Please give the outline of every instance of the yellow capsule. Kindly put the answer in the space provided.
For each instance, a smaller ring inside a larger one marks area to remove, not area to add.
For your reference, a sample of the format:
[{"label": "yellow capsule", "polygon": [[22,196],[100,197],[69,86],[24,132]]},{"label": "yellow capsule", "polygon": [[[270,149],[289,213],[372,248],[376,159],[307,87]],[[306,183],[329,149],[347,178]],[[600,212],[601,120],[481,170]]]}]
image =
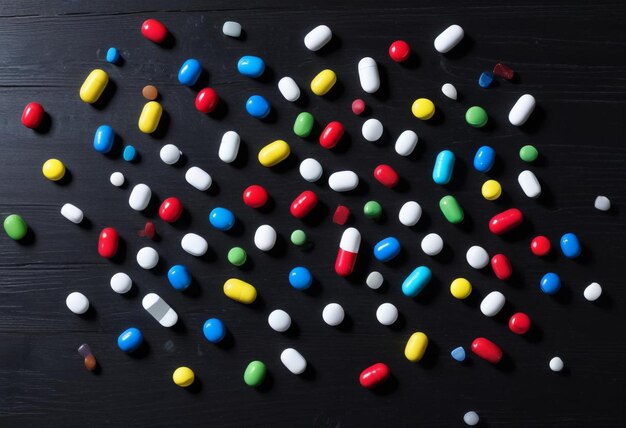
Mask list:
[{"label": "yellow capsule", "polygon": [[311,91],[315,94],[319,96],[324,95],[329,92],[331,88],[336,84],[337,78],[335,72],[329,69],[325,69],[318,74],[311,82]]},{"label": "yellow capsule", "polygon": [[435,112],[435,107],[434,103],[430,100],[426,98],[420,98],[415,100],[412,106],[412,112],[415,117],[421,120],[426,120],[431,119]]},{"label": "yellow capsule", "polygon": [[501,196],[502,190],[501,186],[499,182],[495,180],[488,180],[482,185],[481,192],[483,197],[487,200],[492,201],[497,199]]},{"label": "yellow capsule", "polygon": [[64,177],[66,170],[64,164],[60,160],[56,159],[49,159],[43,164],[42,171],[43,175],[48,179],[52,181],[56,181],[60,180]]},{"label": "yellow capsule", "polygon": [[226,281],[223,288],[225,295],[231,299],[241,303],[247,304],[251,304],[255,301],[257,296],[257,292],[254,286],[239,279],[231,278]]},{"label": "yellow capsule", "polygon": [[175,384],[181,387],[187,387],[191,385],[195,380],[195,376],[194,372],[190,368],[182,366],[176,369],[173,374],[172,377]]},{"label": "yellow capsule", "polygon": [[141,132],[148,134],[153,133],[157,129],[162,113],[162,107],[157,101],[151,101],[145,104],[142,111],[138,122],[138,126]]},{"label": "yellow capsule", "polygon": [[467,279],[463,278],[457,278],[450,284],[450,291],[453,296],[458,299],[464,299],[468,297],[471,293],[472,289],[471,283]]},{"label": "yellow capsule", "polygon": [[420,332],[416,332],[412,334],[407,342],[405,349],[405,356],[409,361],[416,362],[420,361],[424,355],[428,344],[428,338],[425,333]]},{"label": "yellow capsule", "polygon": [[80,89],[80,96],[81,100],[87,103],[93,103],[97,101],[103,92],[107,85],[109,80],[108,74],[104,71],[100,69],[94,69],[85,80]]},{"label": "yellow capsule", "polygon": [[266,167],[271,167],[279,163],[287,158],[290,154],[290,148],[289,144],[282,140],[277,140],[262,148],[259,152],[258,159],[261,164]]}]

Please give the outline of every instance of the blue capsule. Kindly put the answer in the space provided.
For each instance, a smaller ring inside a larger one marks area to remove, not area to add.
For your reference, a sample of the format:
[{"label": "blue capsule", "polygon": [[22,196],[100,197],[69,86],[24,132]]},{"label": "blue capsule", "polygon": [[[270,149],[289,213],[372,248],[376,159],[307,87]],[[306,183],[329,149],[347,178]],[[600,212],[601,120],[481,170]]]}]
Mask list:
[{"label": "blue capsule", "polygon": [[416,297],[425,287],[430,281],[432,277],[432,272],[428,267],[424,266],[419,266],[405,279],[402,285],[402,291],[405,296],[410,297]]},{"label": "blue capsule", "polygon": [[247,100],[246,105],[246,111],[253,117],[261,119],[265,118],[269,113],[271,108],[269,102],[263,97],[259,95],[253,95]]},{"label": "blue capsule", "polygon": [[303,290],[307,289],[311,286],[313,279],[311,272],[307,268],[303,267],[295,267],[290,271],[289,276],[289,282],[291,286],[295,289],[299,290]]},{"label": "blue capsule", "polygon": [[102,125],[96,130],[93,142],[93,146],[96,151],[102,153],[107,153],[111,150],[114,143],[115,135],[114,131],[112,127],[108,125]]},{"label": "blue capsule", "polygon": [[118,62],[120,57],[119,51],[114,47],[112,47],[107,50],[106,57],[106,61],[109,63],[114,64]]},{"label": "blue capsule", "polygon": [[264,60],[260,58],[255,56],[244,56],[239,59],[237,67],[240,74],[248,77],[255,78],[260,77],[263,73],[265,69],[265,65]]},{"label": "blue capsule", "polygon": [[209,342],[213,343],[217,343],[223,340],[226,334],[226,329],[224,323],[220,320],[216,318],[211,318],[206,320],[203,326],[203,333],[205,337]]},{"label": "blue capsule", "polygon": [[480,172],[485,173],[489,171],[493,166],[495,162],[496,153],[494,149],[488,146],[481,146],[477,151],[474,158],[473,164],[475,169]]},{"label": "blue capsule", "polygon": [[448,150],[442,150],[437,156],[434,166],[432,175],[433,181],[437,184],[444,185],[448,183],[451,179],[454,167],[455,161],[455,157],[454,153]]},{"label": "blue capsule", "polygon": [[545,274],[542,278],[540,282],[540,286],[542,291],[546,294],[552,295],[559,291],[561,285],[561,281],[559,276],[555,273],[550,272]]},{"label": "blue capsule", "polygon": [[493,73],[489,72],[482,72],[479,78],[479,86],[483,88],[487,88],[488,87],[493,83],[494,77]]},{"label": "blue capsule", "polygon": [[221,207],[217,207],[212,210],[209,215],[209,221],[212,226],[217,229],[223,231],[228,231],[234,226],[235,222],[235,217],[233,213],[229,210]]},{"label": "blue capsule", "polygon": [[188,288],[192,282],[192,278],[188,271],[186,267],[182,265],[173,265],[169,270],[167,275],[171,286],[177,290],[184,290]]},{"label": "blue capsule", "polygon": [[401,249],[400,242],[396,238],[392,237],[387,237],[376,244],[373,251],[376,259],[382,262],[386,262],[391,260],[396,257],[399,253]]},{"label": "blue capsule", "polygon": [[571,233],[566,233],[561,237],[560,242],[560,246],[563,253],[567,258],[577,258],[581,254],[582,248],[580,242],[575,234]]},{"label": "blue capsule", "polygon": [[131,162],[135,159],[137,152],[133,145],[129,145],[124,148],[123,155],[123,159],[126,161]]},{"label": "blue capsule", "polygon": [[202,71],[202,67],[199,61],[192,58],[185,61],[180,68],[178,74],[178,79],[181,84],[187,86],[193,86],[197,81],[200,76]]},{"label": "blue capsule", "polygon": [[125,352],[132,352],[138,349],[141,345],[143,341],[143,336],[141,332],[137,328],[131,327],[126,330],[119,335],[117,342],[119,349]]},{"label": "blue capsule", "polygon": [[452,358],[459,362],[463,362],[465,360],[466,356],[466,355],[465,351],[463,347],[459,346],[451,351],[451,354]]}]

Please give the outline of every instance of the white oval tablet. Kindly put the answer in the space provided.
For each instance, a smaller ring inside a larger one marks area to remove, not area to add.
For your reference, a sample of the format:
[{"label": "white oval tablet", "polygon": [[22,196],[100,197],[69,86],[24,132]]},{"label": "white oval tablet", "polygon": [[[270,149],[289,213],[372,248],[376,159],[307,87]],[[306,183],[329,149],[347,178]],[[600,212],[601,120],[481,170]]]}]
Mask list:
[{"label": "white oval tablet", "polygon": [[583,294],[585,299],[589,301],[594,301],[598,299],[601,295],[602,293],[602,289],[601,285],[595,282],[587,286],[584,290]]},{"label": "white oval tablet", "polygon": [[482,313],[486,316],[491,317],[495,316],[503,307],[506,300],[503,294],[497,291],[493,291],[486,296],[482,301],[480,305],[480,309]]},{"label": "white oval tablet", "polygon": [[608,197],[604,196],[597,196],[594,202],[594,207],[599,210],[604,211],[609,211],[611,207],[611,203]]},{"label": "white oval tablet", "polygon": [[457,90],[454,85],[450,84],[451,83],[447,83],[442,86],[441,90],[444,95],[450,99],[455,100],[457,100],[458,96]]},{"label": "white oval tablet", "polygon": [[110,281],[110,285],[113,290],[114,291],[119,294],[124,294],[128,292],[132,287],[132,280],[127,274],[122,272],[118,272],[112,276]]},{"label": "white oval tablet", "polygon": [[398,315],[398,310],[393,304],[389,303],[382,303],[378,308],[376,312],[376,317],[379,322],[383,325],[387,326],[391,325],[397,321]]},{"label": "white oval tablet", "polygon": [[271,328],[275,331],[281,333],[286,331],[290,328],[291,324],[291,318],[288,313],[280,309],[278,309],[271,312],[268,317],[268,323]]},{"label": "white oval tablet", "polygon": [[422,238],[421,245],[422,251],[426,254],[430,256],[434,256],[439,254],[443,249],[444,244],[443,240],[439,234],[435,233],[431,233]]},{"label": "white oval tablet", "polygon": [[300,95],[300,90],[297,84],[293,78],[287,76],[280,79],[278,83],[278,87],[280,92],[285,99],[290,102],[293,102],[299,99]]},{"label": "white oval tablet", "polygon": [[414,226],[418,222],[421,217],[422,213],[422,208],[417,202],[413,201],[407,201],[401,208],[398,215],[399,221],[404,225],[408,227]]},{"label": "white oval tablet", "polygon": [[201,236],[194,233],[188,233],[181,239],[181,246],[185,252],[194,256],[198,257],[203,256],[207,252],[208,248],[208,244],[206,240]]},{"label": "white oval tablet", "polygon": [[159,254],[154,248],[150,247],[144,247],[137,252],[136,258],[138,265],[144,269],[150,269],[154,268],[157,264],[159,260]]},{"label": "white oval tablet", "polygon": [[154,293],[148,293],[142,300],[142,304],[143,308],[159,322],[163,327],[170,327],[176,324],[178,317],[176,312],[158,295]]},{"label": "white oval tablet", "polygon": [[336,303],[330,303],[324,307],[322,314],[322,319],[323,317],[324,322],[330,326],[336,326],[340,325],[343,321],[345,316],[345,312],[342,306]]},{"label": "white oval tablet", "polygon": [[202,169],[195,166],[188,169],[185,175],[185,180],[191,185],[197,189],[201,191],[208,190],[212,183],[212,178],[207,172]]},{"label": "white oval tablet", "polygon": [[304,43],[307,48],[311,51],[317,51],[329,42],[332,38],[332,31],[328,26],[324,25],[319,25],[307,34],[304,39]]},{"label": "white oval tablet", "polygon": [[235,38],[241,37],[242,27],[238,22],[231,21],[226,21],[223,25],[222,30],[224,35]]},{"label": "white oval tablet", "polygon": [[532,198],[537,198],[541,193],[541,186],[537,178],[534,173],[528,170],[525,170],[520,173],[518,177],[518,182],[523,191],[527,197]]},{"label": "white oval tablet", "polygon": [[441,53],[447,53],[452,49],[462,40],[464,36],[464,32],[462,28],[458,25],[451,25],[438,36],[437,37],[434,42],[434,46],[437,51]]},{"label": "white oval tablet", "polygon": [[550,369],[555,372],[559,372],[564,369],[564,364],[563,360],[559,357],[554,357],[550,360],[549,365]]},{"label": "white oval tablet", "polygon": [[219,147],[218,156],[223,162],[228,163],[232,163],[236,158],[239,150],[240,144],[240,137],[238,133],[234,131],[227,131],[223,136]]},{"label": "white oval tablet", "polygon": [[320,179],[323,173],[323,169],[321,164],[316,160],[312,158],[307,158],[301,162],[299,169],[300,174],[306,181],[310,182],[314,182]]},{"label": "white oval tablet", "polygon": [[151,190],[146,184],[140,183],[135,186],[132,191],[129,198],[129,204],[131,208],[137,211],[141,211],[147,208],[149,204],[152,195]]},{"label": "white oval tablet", "polygon": [[287,348],[282,352],[280,357],[281,361],[288,370],[292,373],[298,375],[303,373],[306,369],[307,363],[304,357],[296,350],[292,348]]},{"label": "white oval tablet", "polygon": [[365,57],[360,60],[358,64],[358,71],[360,83],[363,90],[368,93],[375,93],[379,89],[380,85],[380,78],[378,68],[376,62],[373,58],[369,57]]},{"label": "white oval tablet", "polygon": [[384,281],[384,277],[383,276],[380,272],[374,271],[370,273],[366,279],[366,285],[371,289],[375,289],[373,290],[379,289],[382,285]]},{"label": "white oval tablet", "polygon": [[532,113],[535,108],[536,104],[536,100],[532,95],[528,94],[523,94],[518,100],[510,111],[508,118],[511,124],[515,126],[520,126],[524,124],[528,119]]},{"label": "white oval tablet", "polygon": [[328,180],[329,187],[333,190],[337,192],[344,192],[349,191],[354,189],[358,186],[359,180],[357,174],[349,170],[344,170],[346,171],[341,171],[331,174]]},{"label": "white oval tablet", "polygon": [[160,153],[160,157],[163,162],[169,165],[175,164],[180,158],[182,154],[178,147],[172,144],[166,144],[161,148]]},{"label": "white oval tablet", "polygon": [[368,141],[373,142],[378,141],[382,137],[383,131],[383,125],[378,119],[372,118],[366,121],[362,126],[362,134],[364,138]]},{"label": "white oval tablet", "polygon": [[259,250],[264,251],[270,251],[274,247],[277,238],[277,234],[275,230],[272,226],[266,224],[258,227],[255,233],[254,237],[254,241],[255,245]]},{"label": "white oval tablet", "polygon": [[61,215],[70,221],[76,224],[81,223],[84,217],[83,211],[74,205],[69,203],[65,203],[61,209]]},{"label": "white oval tablet", "polygon": [[69,310],[74,313],[79,315],[85,313],[89,308],[89,301],[86,296],[79,292],[72,292],[67,296],[66,300],[66,304]]},{"label": "white oval tablet", "polygon": [[476,269],[481,269],[485,267],[489,264],[490,259],[488,254],[485,249],[479,246],[473,246],[468,249],[466,255],[466,260],[470,266]]},{"label": "white oval tablet", "polygon": [[124,183],[125,179],[124,175],[120,172],[115,172],[111,174],[110,179],[111,184],[117,187],[121,187]]},{"label": "white oval tablet", "polygon": [[414,131],[410,130],[404,130],[400,135],[396,141],[395,145],[395,149],[396,153],[402,156],[409,156],[414,150],[417,145],[418,141],[418,135]]}]

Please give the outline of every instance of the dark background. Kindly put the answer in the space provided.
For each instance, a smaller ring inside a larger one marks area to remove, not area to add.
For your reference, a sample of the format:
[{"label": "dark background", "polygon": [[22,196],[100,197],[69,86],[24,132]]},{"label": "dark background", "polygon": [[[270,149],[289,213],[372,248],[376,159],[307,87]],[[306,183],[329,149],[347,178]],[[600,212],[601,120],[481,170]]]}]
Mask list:
[{"label": "dark background", "polygon": [[[0,238],[0,424],[4,426],[342,426],[461,426],[464,412],[476,409],[486,426],[622,426],[625,372],[622,310],[626,299],[623,277],[626,70],[624,2],[522,1],[421,2],[184,2],[118,1],[5,1],[0,8],[0,127],[1,131],[0,210],[3,216],[19,212],[33,231],[24,244]],[[334,258],[343,228],[331,223],[332,212],[339,203],[349,206],[363,238],[357,270],[347,281],[333,273]],[[201,83],[215,88],[223,100],[219,114],[207,117],[194,110],[195,90],[177,84],[177,68],[189,57],[199,58],[205,69]],[[467,266],[464,252],[475,243],[510,256],[516,275],[508,284],[496,280],[489,267],[479,272]],[[486,176],[472,169],[473,154],[484,143],[498,151],[497,164],[489,175],[503,183],[504,195],[496,203],[483,200],[479,190]],[[507,354],[504,363],[495,367],[471,355],[464,365],[451,360],[450,350],[483,335],[494,340]],[[140,89],[150,82],[159,88],[165,113],[156,136],[142,135],[135,124],[144,103]],[[180,326],[164,329],[141,308],[141,297],[156,291],[179,313]],[[97,108],[81,102],[77,90],[93,68],[106,69],[112,81]],[[359,130],[365,118],[352,115],[349,104],[360,96],[385,126],[384,139],[375,144],[364,141]],[[492,215],[512,206],[522,208],[527,222],[508,238],[491,235],[486,226]],[[260,302],[250,307],[227,300],[221,289],[228,277],[242,278],[258,287]],[[376,58],[383,78],[382,89],[372,97],[360,90],[356,64],[364,55]],[[259,148],[278,138],[288,140],[294,154],[278,168],[266,169],[255,160]],[[357,384],[360,370],[378,361],[389,363],[394,377],[380,391],[366,391]],[[105,226],[117,227],[123,239],[121,257],[114,264],[97,256],[97,234]],[[447,187],[435,186],[430,177],[434,158],[441,149],[452,149],[458,157],[453,179]],[[422,263],[432,268],[435,277],[418,299],[401,295],[401,280]],[[290,201],[305,188],[315,190],[322,201],[311,218],[301,222],[288,215]],[[508,124],[508,111],[522,93],[533,93],[539,104],[527,125],[519,129]],[[117,335],[131,325],[142,329],[149,347],[135,358],[116,349]],[[30,101],[40,101],[51,117],[47,129],[36,133],[20,125],[21,110]],[[518,82],[500,81],[488,90],[477,86],[478,75],[502,60],[518,71]],[[216,157],[221,134],[233,128],[244,139],[237,163],[227,166]],[[156,215],[157,203],[169,196],[181,197],[189,215],[177,225],[164,224]],[[462,25],[467,37],[448,55],[439,55],[432,46],[435,36],[452,23]],[[142,21],[153,16],[166,24],[174,40],[165,48],[146,41],[139,32]],[[327,187],[328,172],[354,168],[362,181],[352,194],[336,194]],[[386,266],[371,257],[372,244],[387,236],[397,236],[403,244],[402,255]],[[272,197],[271,208],[259,213],[241,202],[242,189],[253,183],[265,185]],[[431,340],[423,362],[410,364],[403,356],[405,342],[413,331],[425,331]],[[321,150],[315,139],[330,120],[342,120],[348,133],[334,151]],[[196,280],[191,293],[180,293],[169,286],[165,274],[173,263],[186,264]],[[119,137],[112,156],[104,156],[91,149],[94,130],[103,123],[112,125]],[[245,54],[261,55],[269,66],[263,77],[254,81],[236,73],[236,59]],[[248,361],[264,360],[271,374],[261,391],[246,387],[241,378]],[[437,206],[444,194],[454,194],[465,209],[466,219],[460,227],[446,223]],[[225,234],[208,226],[207,213],[216,206],[229,207],[239,219],[235,230]],[[258,251],[251,241],[255,228],[264,223],[273,224],[281,237],[270,255]],[[333,41],[317,54],[303,46],[303,36],[321,22],[333,28]],[[329,95],[317,98],[308,89],[310,80],[324,67],[337,71],[339,82]],[[142,181],[153,188],[153,205],[144,214],[132,211],[127,201],[131,187]],[[180,250],[180,238],[190,230],[208,238],[210,254],[199,260]],[[308,265],[317,280],[309,293],[297,292],[288,285],[287,274],[293,266]],[[216,346],[202,338],[203,320],[219,316],[230,330],[226,345]],[[516,182],[518,172],[529,167],[540,178],[544,192],[539,200],[526,199]],[[310,367],[304,376],[291,375],[278,359],[285,347],[296,347],[307,359]],[[266,96],[273,106],[270,119],[262,122],[246,115],[243,103],[253,92]],[[502,290],[509,303],[495,320],[480,314],[479,301],[491,290]],[[208,170],[215,182],[204,195],[184,182],[184,171],[193,164]],[[384,160],[404,177],[397,190],[387,190],[373,179],[372,170]],[[579,235],[585,250],[579,260],[566,260],[558,249],[558,238],[571,230]],[[425,211],[418,225],[408,230],[397,221],[397,211],[406,200],[417,200]],[[403,159],[392,150],[396,137],[405,129],[414,129],[421,139],[414,155]],[[85,318],[69,313],[63,301],[72,290],[87,294],[95,311]],[[300,178],[297,164],[306,157],[316,157],[325,167],[324,179],[313,185]],[[43,178],[40,165],[51,156],[63,160],[71,178],[55,184]],[[318,125],[311,137],[303,140],[292,134],[293,120],[302,109],[313,113]],[[514,310],[528,312],[535,326],[526,338],[513,335],[505,324]],[[267,314],[276,307],[290,312],[295,325],[288,334],[275,333],[266,323]],[[393,329],[377,324],[374,311],[384,300],[395,303],[403,316]],[[333,301],[343,304],[349,319],[340,329],[322,323],[321,308]],[[434,120],[422,122],[411,116],[410,105],[418,97],[432,98],[439,111]],[[444,254],[431,259],[419,250],[421,237],[435,230],[447,242]],[[275,84],[284,74],[295,78],[304,94],[294,105],[283,100]],[[401,37],[414,49],[409,65],[394,64],[387,55],[388,44]],[[143,271],[135,262],[136,251],[147,244],[156,247],[162,260],[154,271]],[[192,366],[199,380],[190,392],[172,384],[171,372],[180,365]],[[478,131],[465,124],[464,111],[471,105],[481,105],[489,112],[489,126]],[[539,292],[538,280],[547,271],[559,272],[565,285],[554,298]],[[120,270],[133,277],[135,294],[119,296],[109,288],[109,278]],[[529,243],[534,234],[546,234],[553,242],[553,255],[542,260],[530,254]],[[172,168],[159,161],[159,148],[168,142],[178,145],[185,155],[183,164]],[[467,276],[475,289],[466,302],[453,299],[447,290],[452,279]],[[83,341],[91,346],[102,368],[96,376],[86,371],[76,350]],[[225,254],[235,244],[247,248],[250,260],[242,270],[228,265]],[[58,211],[68,201],[83,209],[87,220],[79,227],[65,220]],[[373,198],[384,206],[385,220],[377,223],[362,216],[362,205]],[[315,246],[306,253],[288,243],[293,229],[304,228]],[[221,26],[227,19],[242,23],[246,37],[240,41],[222,36]],[[385,274],[386,284],[379,292],[365,287],[366,273],[375,269]],[[542,155],[531,167],[518,158],[518,149],[533,143]],[[160,239],[155,243],[136,235],[147,219],[154,219]],[[594,280],[605,290],[597,303],[585,302],[581,291]],[[142,157],[135,165],[121,160],[122,144],[134,144]],[[614,206],[608,214],[592,208],[596,194],[609,195]],[[458,103],[444,98],[439,89],[444,82],[453,82],[461,95]],[[109,46],[118,47],[125,61],[118,67],[104,62]],[[120,190],[109,183],[110,173],[123,171],[130,186]],[[548,360],[561,355],[568,369],[560,374],[549,371]]]}]

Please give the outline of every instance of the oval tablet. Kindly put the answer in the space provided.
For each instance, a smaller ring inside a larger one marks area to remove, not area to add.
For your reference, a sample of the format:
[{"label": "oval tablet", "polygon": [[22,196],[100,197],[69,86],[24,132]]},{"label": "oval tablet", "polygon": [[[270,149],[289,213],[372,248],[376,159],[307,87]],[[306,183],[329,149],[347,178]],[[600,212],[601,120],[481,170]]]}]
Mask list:
[{"label": "oval tablet", "polygon": [[489,224],[489,228],[492,233],[499,235],[509,231],[515,228],[520,225],[523,221],[523,215],[520,210],[515,208],[511,208],[498,214],[491,218]]},{"label": "oval tablet", "polygon": [[536,105],[536,100],[531,94],[525,94],[520,97],[512,108],[509,114],[508,118],[511,124],[515,126],[520,126],[524,124],[528,119],[532,113]]},{"label": "oval tablet", "polygon": [[495,162],[496,154],[495,150],[488,146],[481,146],[477,151],[474,158],[473,163],[475,169],[480,172],[485,173],[489,171],[493,166]]},{"label": "oval tablet", "polygon": [[132,352],[138,349],[141,345],[143,341],[143,336],[140,330],[136,328],[132,327],[126,330],[119,335],[117,342],[118,346],[122,351],[127,352]]},{"label": "oval tablet", "polygon": [[438,35],[434,42],[434,46],[437,51],[441,53],[447,53],[452,49],[462,40],[464,36],[464,32],[462,28],[458,25],[452,25]]},{"label": "oval tablet", "polygon": [[574,233],[566,233],[561,237],[560,242],[560,246],[563,253],[566,257],[571,259],[576,258],[580,255],[582,251],[582,247],[578,238]]},{"label": "oval tablet", "polygon": [[222,137],[220,145],[218,155],[221,160],[226,163],[232,163],[236,158],[239,150],[240,144],[240,137],[238,133],[234,131],[227,131]]},{"label": "oval tablet", "polygon": [[359,61],[358,66],[358,71],[360,83],[363,90],[368,93],[375,93],[379,89],[380,85],[380,78],[378,68],[376,62],[373,58],[369,57],[365,57]]},{"label": "oval tablet", "polygon": [[258,159],[261,164],[266,167],[271,167],[276,165],[286,159],[290,154],[290,148],[289,144],[282,140],[277,140],[265,146],[259,151],[258,155]]},{"label": "oval tablet", "polygon": [[113,128],[108,125],[100,125],[97,129],[94,135],[93,146],[95,151],[102,153],[109,153],[113,146],[115,138],[115,134]]},{"label": "oval tablet", "polygon": [[506,300],[503,294],[497,291],[493,291],[486,296],[482,301],[480,305],[480,309],[482,313],[486,316],[491,317],[495,316],[504,306]]},{"label": "oval tablet", "polygon": [[592,302],[597,300],[601,295],[602,293],[602,289],[601,285],[595,282],[589,284],[584,290],[583,294],[585,299]]},{"label": "oval tablet", "polygon": [[188,233],[184,235],[181,241],[181,246],[183,250],[192,255],[198,257],[203,256],[207,252],[208,248],[208,244],[206,240],[202,237],[194,233]]},{"label": "oval tablet", "polygon": [[140,183],[135,186],[132,191],[129,198],[129,204],[131,208],[137,211],[141,211],[147,208],[149,204],[152,195],[151,190],[147,185]]},{"label": "oval tablet", "polygon": [[67,296],[66,301],[66,305],[70,311],[76,314],[80,315],[85,313],[89,308],[89,301],[86,296],[79,292],[72,292]]},{"label": "oval tablet", "polygon": [[375,244],[374,247],[373,254],[376,259],[382,262],[387,262],[393,259],[399,254],[401,250],[401,246],[399,241],[394,237],[388,237]]},{"label": "oval tablet", "polygon": [[185,180],[191,185],[200,191],[204,191],[210,188],[212,183],[212,179],[210,175],[205,171],[199,167],[193,166],[187,170],[185,176]]},{"label": "oval tablet", "polygon": [[307,363],[304,357],[296,350],[292,348],[287,348],[281,353],[280,357],[281,361],[288,370],[292,373],[298,375],[303,373],[306,369]]},{"label": "oval tablet", "polygon": [[344,133],[345,129],[341,123],[337,121],[331,121],[325,128],[320,135],[319,142],[322,147],[326,149],[330,149],[336,146],[339,142]]},{"label": "oval tablet", "polygon": [[425,333],[420,332],[416,332],[411,335],[406,344],[404,354],[407,359],[412,362],[418,362],[422,359],[428,345],[428,338]]},{"label": "oval tablet", "polygon": [[119,238],[117,231],[113,228],[108,227],[103,229],[100,234],[98,244],[98,252],[101,257],[109,259],[115,256],[118,248]]},{"label": "oval tablet", "polygon": [[232,278],[227,280],[224,284],[223,289],[225,295],[231,299],[240,303],[247,304],[253,303],[256,299],[257,295],[257,291],[255,287],[248,283],[236,278]]},{"label": "oval tablet", "polygon": [[79,208],[69,203],[65,203],[61,209],[61,215],[73,223],[78,224],[82,222],[84,216],[83,211]]},{"label": "oval tablet", "polygon": [[452,177],[455,161],[455,157],[454,153],[448,150],[443,150],[437,155],[433,169],[432,175],[433,181],[437,184],[443,185],[448,184]]},{"label": "oval tablet", "polygon": [[315,95],[322,96],[329,92],[336,83],[337,79],[335,72],[329,69],[325,69],[315,76],[310,85],[311,90]]},{"label": "oval tablet", "polygon": [[92,104],[96,102],[104,91],[109,81],[108,73],[100,69],[95,69],[88,75],[80,89],[80,97],[83,102]]},{"label": "oval tablet", "polygon": [[390,375],[390,369],[386,364],[382,363],[377,363],[362,371],[359,377],[359,381],[361,385],[365,388],[372,388],[388,379]]},{"label": "oval tablet", "polygon": [[239,73],[247,77],[256,78],[260,77],[263,73],[265,69],[265,64],[262,58],[254,56],[244,56],[239,59],[237,66]]},{"label": "oval tablet", "polygon": [[417,145],[418,141],[418,135],[414,131],[410,130],[404,130],[400,135],[396,141],[395,145],[395,149],[396,153],[402,156],[409,156],[414,150]]},{"label": "oval tablet", "polygon": [[172,327],[178,320],[178,315],[160,296],[154,293],[148,293],[142,300],[142,307],[163,326],[166,327]]},{"label": "oval tablet", "polygon": [[418,222],[421,217],[422,213],[422,208],[417,202],[413,201],[409,201],[404,203],[399,212],[398,218],[400,222],[404,225],[408,227],[414,226]]},{"label": "oval tablet", "polygon": [[270,251],[274,247],[277,238],[277,234],[275,230],[272,226],[266,224],[258,227],[255,233],[254,237],[254,241],[255,245],[259,250],[264,251]]},{"label": "oval tablet", "polygon": [[141,132],[148,134],[153,133],[157,129],[163,110],[161,106],[158,102],[154,101],[150,101],[144,105],[138,121],[138,126]]},{"label": "oval tablet", "polygon": [[299,99],[300,95],[300,90],[297,84],[293,78],[287,76],[280,79],[278,83],[278,87],[280,92],[284,98],[288,101],[293,102]]},{"label": "oval tablet", "polygon": [[525,170],[520,173],[518,177],[518,182],[523,191],[527,197],[532,198],[537,198],[541,193],[541,186],[537,178],[534,173],[528,170]]},{"label": "oval tablet", "polygon": [[331,174],[328,180],[329,187],[333,190],[337,192],[344,192],[349,191],[354,189],[358,186],[359,180],[357,174],[352,171],[347,170],[341,171]]},{"label": "oval tablet", "polygon": [[328,26],[324,25],[319,25],[312,30],[306,35],[304,39],[304,43],[307,49],[311,51],[317,51],[327,44],[332,38],[332,31]]},{"label": "oval tablet", "polygon": [[407,276],[402,285],[402,291],[405,296],[410,297],[416,297],[425,287],[430,281],[432,277],[432,272],[428,267],[424,266],[419,266],[412,272]]},{"label": "oval tablet", "polygon": [[197,59],[191,58],[185,61],[181,66],[178,73],[178,80],[182,85],[189,86],[193,86],[198,80],[202,72],[202,67],[200,63]]}]

